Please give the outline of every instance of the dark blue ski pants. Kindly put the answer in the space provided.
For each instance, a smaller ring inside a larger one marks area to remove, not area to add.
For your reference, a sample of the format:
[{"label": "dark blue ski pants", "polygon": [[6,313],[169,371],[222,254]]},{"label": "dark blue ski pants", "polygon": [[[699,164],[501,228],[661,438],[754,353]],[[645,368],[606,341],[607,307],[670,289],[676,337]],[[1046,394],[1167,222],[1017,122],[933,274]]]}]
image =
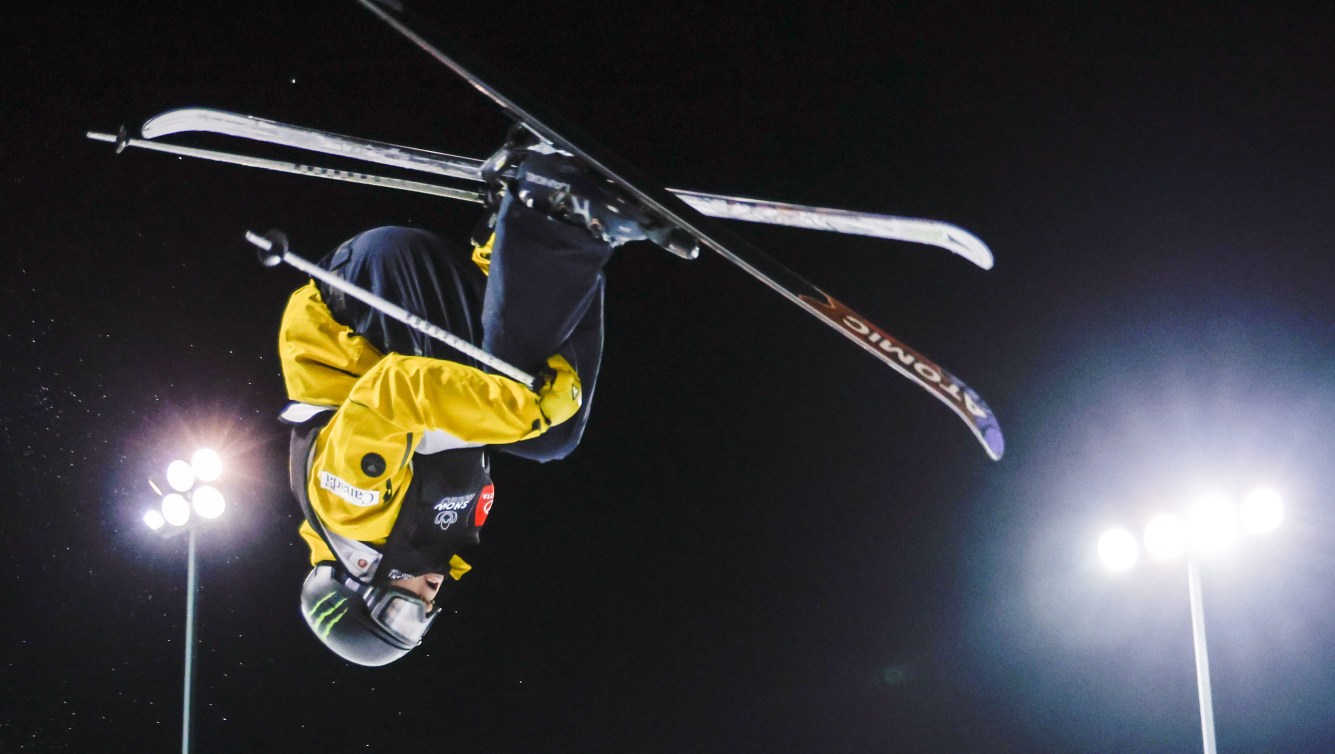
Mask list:
[{"label": "dark blue ski pants", "polygon": [[[611,247],[592,238],[585,230],[553,221],[507,197],[498,212],[489,276],[484,276],[464,249],[430,232],[406,227],[381,227],[358,234],[320,261],[320,265],[533,375],[542,370],[548,357],[559,352],[580,374],[584,404],[573,418],[538,437],[497,449],[534,460],[545,461],[566,457],[579,443],[588,420],[601,360],[603,333],[604,266],[612,254]],[[321,284],[320,292],[336,320],[365,337],[383,353],[412,354],[478,366],[472,359],[359,301]]]}]

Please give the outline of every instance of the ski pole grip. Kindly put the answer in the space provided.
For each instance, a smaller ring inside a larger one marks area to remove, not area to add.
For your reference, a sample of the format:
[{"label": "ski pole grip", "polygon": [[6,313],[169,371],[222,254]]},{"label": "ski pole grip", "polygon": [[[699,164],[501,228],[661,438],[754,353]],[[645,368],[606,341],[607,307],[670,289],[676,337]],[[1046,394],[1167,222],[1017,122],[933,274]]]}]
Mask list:
[{"label": "ski pole grip", "polygon": [[282,231],[274,229],[261,236],[250,231],[246,231],[246,239],[257,247],[257,258],[264,267],[275,267],[282,263],[290,247],[287,237]]}]

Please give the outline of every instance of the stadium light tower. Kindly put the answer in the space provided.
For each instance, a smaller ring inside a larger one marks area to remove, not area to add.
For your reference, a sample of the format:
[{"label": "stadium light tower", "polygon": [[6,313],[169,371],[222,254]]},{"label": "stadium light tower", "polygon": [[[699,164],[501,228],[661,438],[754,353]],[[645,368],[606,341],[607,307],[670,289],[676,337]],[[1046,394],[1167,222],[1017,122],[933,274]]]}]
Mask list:
[{"label": "stadium light tower", "polygon": [[216,487],[205,483],[214,481],[222,474],[222,461],[213,450],[201,449],[194,454],[190,462],[175,460],[166,468],[167,482],[172,491],[166,494],[150,479],[149,483],[161,498],[160,509],[149,509],[143,516],[148,527],[167,539],[185,533],[188,537],[183,708],[182,719],[182,754],[189,754],[190,746],[194,648],[195,604],[197,587],[196,538],[200,523],[220,517],[226,506],[224,496]]},{"label": "stadium light tower", "polygon": [[[1277,527],[1283,518],[1282,500],[1277,493],[1264,489],[1253,492],[1236,508],[1225,498],[1205,497],[1198,499],[1185,519],[1169,514],[1161,514],[1152,519],[1145,528],[1143,543],[1150,555],[1162,560],[1173,559],[1186,552],[1195,661],[1204,753],[1216,754],[1215,729],[1199,566],[1199,555],[1217,553],[1227,548],[1242,534],[1268,532]],[[1099,539],[1098,552],[1105,565],[1114,570],[1123,571],[1133,566],[1139,557],[1140,545],[1129,531],[1119,528],[1106,531]]]}]

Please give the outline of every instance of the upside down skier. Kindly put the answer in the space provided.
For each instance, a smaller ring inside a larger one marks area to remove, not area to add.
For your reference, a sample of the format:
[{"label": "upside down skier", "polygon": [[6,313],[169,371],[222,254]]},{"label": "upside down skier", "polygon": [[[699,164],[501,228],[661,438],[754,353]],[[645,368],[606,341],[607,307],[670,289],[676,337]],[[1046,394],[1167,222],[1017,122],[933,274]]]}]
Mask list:
[{"label": "upside down skier", "polygon": [[290,403],[281,419],[292,426],[290,483],[305,516],[299,533],[310,549],[311,566],[301,594],[303,616],[319,640],[347,661],[372,667],[393,662],[417,646],[439,613],[442,594],[470,568],[458,551],[475,544],[494,500],[489,454],[500,451],[543,462],[567,456],[579,442],[587,422],[602,351],[604,268],[617,245],[646,238],[651,223],[615,188],[568,155],[534,139],[514,137],[484,165],[492,199],[494,232],[470,254],[427,232],[408,228],[379,228],[359,234],[320,261],[319,266],[405,308],[524,371],[543,374],[537,389],[482,369],[469,358],[333,288],[311,280],[291,296],[282,319],[278,348]]}]

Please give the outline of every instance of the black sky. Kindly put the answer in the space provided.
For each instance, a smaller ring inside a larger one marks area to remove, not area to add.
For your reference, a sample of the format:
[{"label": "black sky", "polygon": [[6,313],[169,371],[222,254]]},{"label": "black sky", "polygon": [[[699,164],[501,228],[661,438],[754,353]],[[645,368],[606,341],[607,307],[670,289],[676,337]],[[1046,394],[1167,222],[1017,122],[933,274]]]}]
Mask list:
[{"label": "black sky", "polygon": [[[349,1],[288,6],[248,1],[189,11],[168,2],[105,8],[55,3],[9,28],[4,169],[0,444],[6,505],[0,550],[9,604],[0,625],[0,751],[165,751],[179,745],[185,542],[157,540],[139,520],[154,498],[145,479],[205,441],[228,458],[229,516],[201,538],[196,750],[373,751],[1139,752],[1197,750],[1199,733],[1184,566],[1148,563],[1115,578],[1095,566],[1094,539],[1110,523],[1134,527],[1206,486],[1236,495],[1265,482],[1285,491],[1290,515],[1281,530],[1203,568],[1220,751],[1335,751],[1335,644],[1331,426],[1335,425],[1335,105],[1335,13],[1327,4],[989,5],[962,3],[660,7],[550,4],[534,11],[473,4],[432,14],[512,79],[646,172],[676,187],[949,220],[980,234],[998,257],[991,272],[927,247],[757,227],[731,228],[960,376],[987,399],[1007,436],[1007,457],[993,464],[946,408],[719,258],[687,263],[651,248],[624,248],[610,267],[606,364],[588,437],[574,458],[548,466],[498,459],[498,501],[454,614],[410,659],[380,671],[345,666],[311,639],[295,605],[306,558],[287,491],[275,333],[283,302],[300,277],[255,266],[241,233],[281,226],[309,258],[373,225],[410,224],[463,238],[475,219],[468,205],[111,148],[82,137],[192,104],[477,157],[490,152],[506,127],[497,110]],[[190,144],[259,152],[253,145],[198,138]]]}]

